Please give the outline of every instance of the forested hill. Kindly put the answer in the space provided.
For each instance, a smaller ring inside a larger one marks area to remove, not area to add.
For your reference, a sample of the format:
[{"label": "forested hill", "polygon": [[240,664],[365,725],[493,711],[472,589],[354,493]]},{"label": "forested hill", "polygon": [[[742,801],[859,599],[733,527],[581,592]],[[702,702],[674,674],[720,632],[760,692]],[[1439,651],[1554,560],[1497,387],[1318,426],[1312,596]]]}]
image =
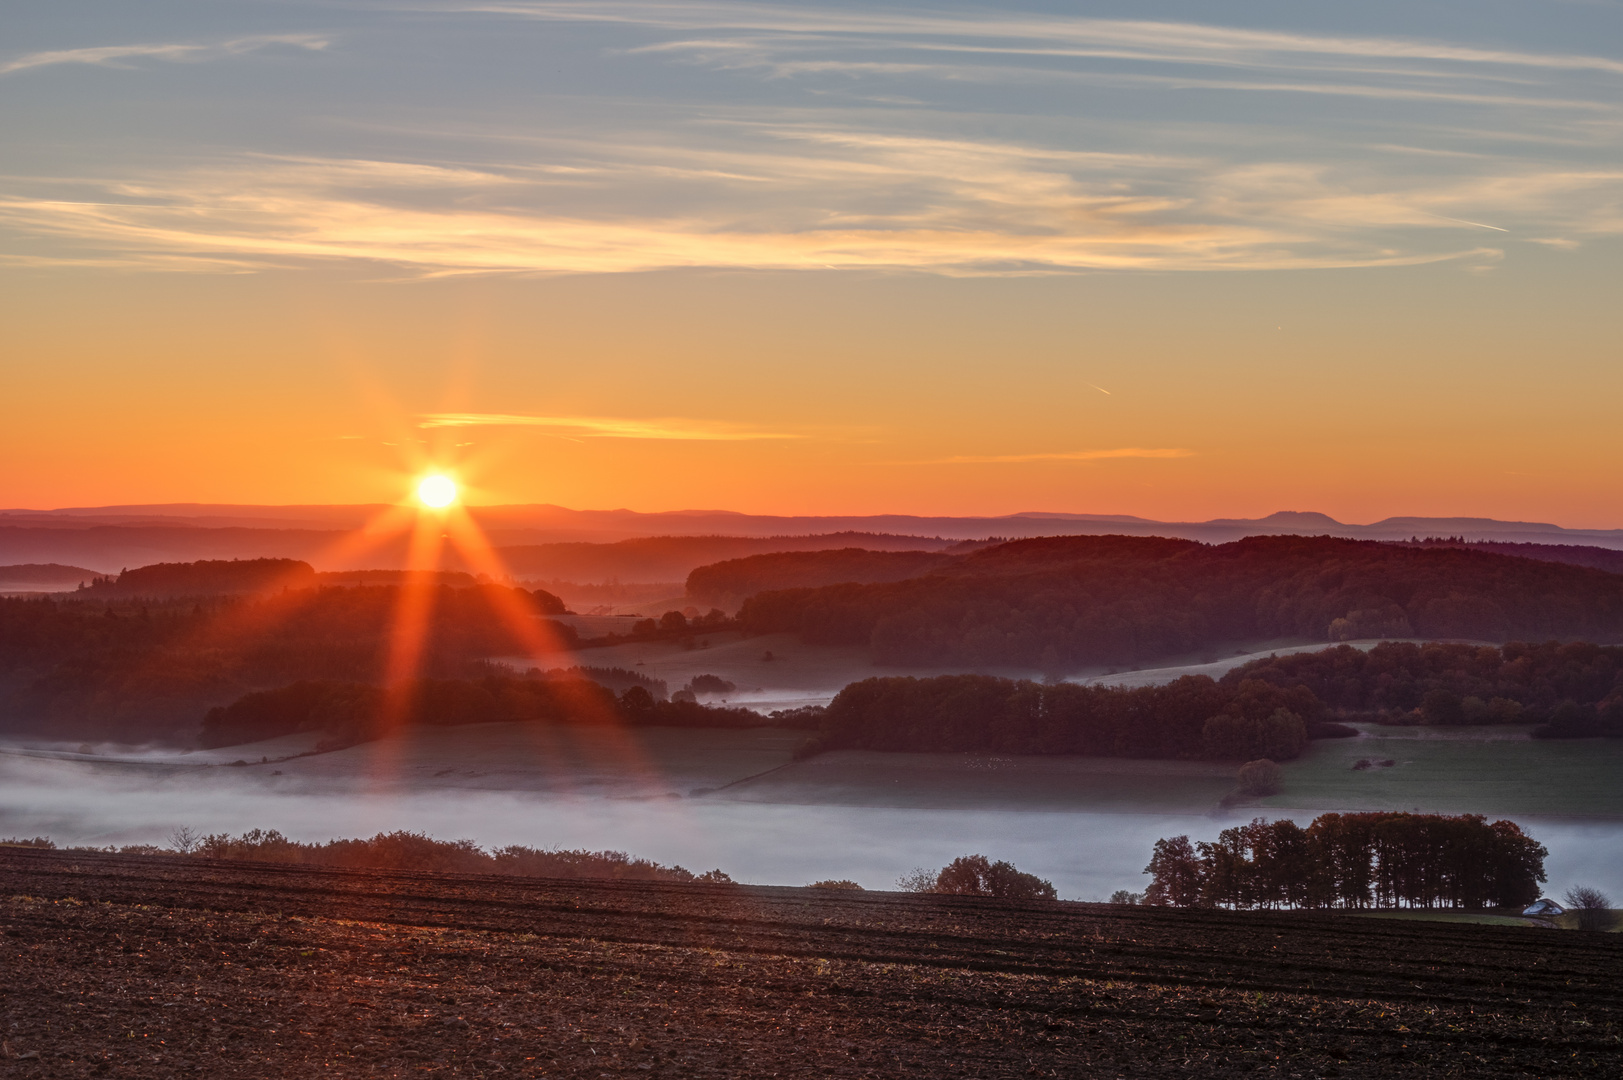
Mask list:
[{"label": "forested hill", "polygon": [[1107,536],[1046,538],[1011,542],[971,553],[930,574],[894,583],[847,584],[766,592],[746,601],[739,616],[755,632],[794,632],[815,643],[868,644],[879,663],[941,665],[1003,665],[1064,671],[1091,664],[1133,663],[1240,642],[1290,636],[1329,641],[1369,638],[1461,638],[1493,641],[1571,639],[1623,641],[1623,576],[1600,570],[1450,547],[1422,548],[1322,537],[1254,537],[1218,546],[1173,539]]},{"label": "forested hill", "polygon": [[299,589],[312,587],[316,581],[315,570],[305,561],[283,558],[259,558],[240,560],[207,560],[185,563],[160,563],[124,570],[117,576],[95,577],[84,591],[90,596],[194,597],[267,592],[288,588]]},{"label": "forested hill", "polygon": [[811,587],[842,583],[870,583],[899,581],[942,569],[957,560],[958,555],[929,551],[876,551],[853,547],[834,550],[770,553],[729,560],[697,568],[686,577],[686,596],[703,603],[733,606],[753,594],[793,587]]},{"label": "forested hill", "polygon": [[956,542],[937,538],[849,532],[819,535],[758,537],[709,535],[640,537],[612,543],[553,543],[498,547],[498,557],[514,576],[578,582],[680,582],[699,566],[771,552],[825,551],[834,548],[857,547],[872,551],[910,551],[940,550],[954,546]]},{"label": "forested hill", "polygon": [[1623,573],[1623,551],[1595,546],[1492,541],[1468,541],[1460,537],[1442,538],[1431,537],[1406,545],[1422,547],[1451,547],[1596,568],[1615,573]]},{"label": "forested hill", "polygon": [[[176,736],[202,709],[232,700],[249,691],[307,680],[373,681],[384,673],[401,624],[402,590],[392,585],[277,590],[260,596],[222,596],[164,602],[0,598],[0,730],[46,732],[62,738],[116,738],[129,742]],[[575,641],[572,628],[542,618],[562,606],[549,594],[486,584],[470,588],[437,587],[426,593],[417,669],[426,678],[462,677],[470,663],[492,656],[527,654],[539,644],[563,647]]]}]

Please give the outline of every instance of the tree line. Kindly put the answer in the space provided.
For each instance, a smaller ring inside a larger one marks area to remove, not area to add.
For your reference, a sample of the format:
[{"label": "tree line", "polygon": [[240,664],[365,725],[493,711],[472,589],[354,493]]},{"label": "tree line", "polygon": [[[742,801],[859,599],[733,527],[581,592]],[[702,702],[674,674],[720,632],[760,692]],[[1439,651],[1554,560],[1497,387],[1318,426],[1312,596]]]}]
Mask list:
[{"label": "tree line", "polygon": [[842,748],[902,751],[983,752],[1035,754],[1078,754],[1119,757],[1289,760],[1299,756],[1323,709],[1306,688],[1285,688],[1258,680],[1219,683],[1205,676],[1186,676],[1164,685],[1132,688],[1041,683],[979,675],[924,677],[876,677],[846,686],[823,711],[816,736],[803,753]]},{"label": "tree line", "polygon": [[1449,725],[1515,722],[1543,724],[1542,737],[1623,736],[1623,647],[1578,643],[1508,644],[1498,647],[1442,643],[1417,644],[1384,642],[1367,651],[1341,646],[1316,652],[1265,657],[1237,668],[1224,676],[1224,683],[1258,680],[1283,688],[1308,690],[1332,713],[1343,718],[1367,718],[1381,722]]},{"label": "tree line", "polygon": [[205,748],[237,745],[302,732],[323,733],[318,749],[334,749],[374,739],[406,727],[512,722],[584,726],[598,725],[727,728],[761,727],[774,722],[751,710],[701,704],[691,699],[659,700],[646,685],[631,684],[620,694],[585,677],[491,674],[475,679],[423,679],[392,687],[350,681],[304,680],[280,688],[249,693],[229,704],[209,709],[203,719],[200,740]]},{"label": "tree line", "polygon": [[[444,841],[403,829],[366,838],[335,839],[324,842],[297,842],[274,830],[253,829],[234,837],[226,833],[201,835],[188,828],[178,828],[171,834],[168,848],[157,844],[126,845],[115,850],[129,855],[180,855],[211,859],[375,870],[498,875],[533,878],[732,883],[732,879],[718,868],[698,875],[678,865],[669,866],[614,850],[544,849],[515,845],[486,850],[470,839]],[[23,840],[0,840],[0,845],[22,846],[53,851],[58,846],[46,836]],[[104,849],[67,848],[71,851]]]},{"label": "tree line", "polygon": [[880,663],[1026,667],[1060,674],[1091,664],[1134,664],[1156,657],[1212,649],[1239,641],[1291,636],[1332,642],[1377,637],[1475,638],[1494,641],[1563,639],[1612,640],[1623,638],[1623,574],[1452,547],[1422,548],[1322,537],[1254,537],[1218,546],[1156,537],[1078,536],[1015,541],[973,552],[936,571],[906,581],[787,589],[753,595],[740,609],[740,624],[757,632],[795,632],[811,643],[866,644]]},{"label": "tree line", "polygon": [[1186,835],[1156,841],[1146,873],[1153,877],[1143,903],[1179,907],[1274,908],[1470,908],[1523,906],[1538,898],[1548,851],[1511,821],[1488,822],[1480,815],[1445,816],[1402,813],[1321,814],[1305,830],[1289,819],[1271,822],[1262,819],[1221,831],[1216,841],[1191,843]]}]

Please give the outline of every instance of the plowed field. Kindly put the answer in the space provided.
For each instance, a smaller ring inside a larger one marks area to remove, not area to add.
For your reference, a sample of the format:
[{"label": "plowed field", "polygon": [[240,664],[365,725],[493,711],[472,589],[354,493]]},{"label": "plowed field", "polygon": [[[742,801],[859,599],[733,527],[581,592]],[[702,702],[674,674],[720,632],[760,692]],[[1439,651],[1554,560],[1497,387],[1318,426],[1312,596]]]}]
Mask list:
[{"label": "plowed field", "polygon": [[1294,914],[1235,914],[776,888],[543,881],[311,869],[0,848],[0,1077],[319,1077],[514,1076],[605,1077],[1152,1076],[1185,1075],[1553,1077],[1623,1075],[1623,949],[1615,935]]}]

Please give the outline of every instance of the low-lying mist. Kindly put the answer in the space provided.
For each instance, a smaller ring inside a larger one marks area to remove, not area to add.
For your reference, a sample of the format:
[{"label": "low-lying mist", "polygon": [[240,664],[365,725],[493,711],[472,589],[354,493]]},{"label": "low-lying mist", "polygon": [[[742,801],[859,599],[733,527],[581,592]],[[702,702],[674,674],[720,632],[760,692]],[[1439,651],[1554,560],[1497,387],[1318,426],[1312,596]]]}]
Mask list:
[{"label": "low-lying mist", "polygon": [[[938,868],[961,854],[982,853],[1053,881],[1063,899],[1101,899],[1118,889],[1141,891],[1147,879],[1141,874],[1156,838],[1188,833],[1194,839],[1211,839],[1223,827],[1250,816],[937,809],[781,804],[678,797],[626,797],[453,788],[413,791],[398,785],[373,789],[363,777],[342,784],[236,769],[100,763],[31,756],[0,752],[0,837],[48,835],[61,847],[163,843],[178,826],[209,834],[273,828],[296,840],[317,841],[405,829],[444,839],[468,838],[487,848],[507,845],[618,850],[662,863],[704,869],[718,867],[742,883],[798,885],[825,878],[850,878],[871,889],[894,889],[897,878],[918,867]],[[1518,817],[1518,823],[1550,849],[1548,895],[1580,883],[1623,895],[1623,831],[1610,821],[1580,822]],[[1314,814],[1294,815],[1304,826]]]}]

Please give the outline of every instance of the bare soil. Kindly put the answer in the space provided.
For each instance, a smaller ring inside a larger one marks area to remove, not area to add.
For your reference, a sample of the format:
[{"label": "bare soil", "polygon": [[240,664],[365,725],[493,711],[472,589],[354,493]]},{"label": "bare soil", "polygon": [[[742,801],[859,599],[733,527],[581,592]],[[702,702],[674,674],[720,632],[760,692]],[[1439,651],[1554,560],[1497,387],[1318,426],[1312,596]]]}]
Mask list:
[{"label": "bare soil", "polygon": [[1623,943],[1614,935],[1287,913],[1221,913],[802,889],[531,880],[331,870],[0,848],[0,1077],[330,1077],[503,1076],[613,1077],[1152,1076],[1183,1075],[1552,1077],[1617,1075],[1623,1058]]}]

